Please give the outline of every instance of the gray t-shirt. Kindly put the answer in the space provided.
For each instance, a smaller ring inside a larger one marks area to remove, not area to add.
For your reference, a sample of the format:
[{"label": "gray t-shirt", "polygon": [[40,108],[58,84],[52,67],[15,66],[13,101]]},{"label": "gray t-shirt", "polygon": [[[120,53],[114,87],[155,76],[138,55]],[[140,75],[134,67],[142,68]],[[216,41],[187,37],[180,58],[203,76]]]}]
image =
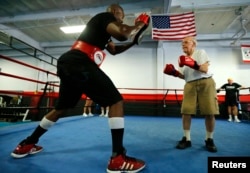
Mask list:
[{"label": "gray t-shirt", "polygon": [[[208,78],[212,76],[213,75],[210,71],[209,69],[207,73],[206,73],[195,70],[187,66],[182,66],[184,67],[179,67],[179,70],[184,76],[185,81],[188,82],[203,78]],[[195,50],[192,56],[192,58],[196,61],[198,65],[205,64],[203,63],[209,62],[209,57],[205,51],[206,50]]]}]

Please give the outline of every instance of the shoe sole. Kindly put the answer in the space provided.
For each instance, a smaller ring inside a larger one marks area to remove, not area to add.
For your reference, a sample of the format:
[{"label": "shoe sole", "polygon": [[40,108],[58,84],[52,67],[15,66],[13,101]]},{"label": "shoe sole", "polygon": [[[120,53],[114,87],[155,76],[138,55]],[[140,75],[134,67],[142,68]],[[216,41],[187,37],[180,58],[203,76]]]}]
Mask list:
[{"label": "shoe sole", "polygon": [[146,165],[145,165],[140,168],[136,170],[120,171],[118,170],[119,171],[115,171],[107,169],[107,173],[136,173],[140,171],[145,168]]},{"label": "shoe sole", "polygon": [[191,144],[184,147],[181,147],[178,143],[176,146],[177,149],[181,149],[181,150],[192,147],[192,144],[190,143]]},{"label": "shoe sole", "polygon": [[207,151],[214,153],[218,152],[217,151],[217,148],[216,150],[210,149],[206,147],[205,147]]},{"label": "shoe sole", "polygon": [[177,149],[183,150],[191,147],[191,146],[182,147],[176,146]]},{"label": "shoe sole", "polygon": [[23,154],[16,154],[12,152],[11,155],[13,158],[22,158],[28,156],[26,155],[31,155],[36,154],[42,151],[43,149],[39,150],[32,151],[32,149],[29,153]]}]

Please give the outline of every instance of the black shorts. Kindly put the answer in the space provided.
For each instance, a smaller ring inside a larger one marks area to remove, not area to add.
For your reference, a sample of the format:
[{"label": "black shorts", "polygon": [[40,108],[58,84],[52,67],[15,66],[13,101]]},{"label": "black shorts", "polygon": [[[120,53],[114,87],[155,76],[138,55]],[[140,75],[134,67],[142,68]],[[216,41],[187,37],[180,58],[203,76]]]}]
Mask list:
[{"label": "black shorts", "polygon": [[83,93],[89,97],[96,103],[102,106],[110,106],[123,99],[121,95],[109,77],[92,61],[88,58],[86,54],[76,50],[72,50],[67,52],[60,57],[57,64],[57,73],[60,79],[59,97],[55,106],[56,109],[63,109],[72,108],[78,103]]},{"label": "black shorts", "polygon": [[226,106],[237,106],[238,104],[238,100],[236,96],[232,96],[230,97],[226,97],[226,98],[225,102]]}]

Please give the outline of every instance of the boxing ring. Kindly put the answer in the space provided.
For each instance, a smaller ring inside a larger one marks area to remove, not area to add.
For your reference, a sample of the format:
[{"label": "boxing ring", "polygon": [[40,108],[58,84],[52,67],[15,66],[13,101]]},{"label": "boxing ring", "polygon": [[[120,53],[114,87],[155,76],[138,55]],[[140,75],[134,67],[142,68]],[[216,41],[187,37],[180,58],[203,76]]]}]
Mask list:
[{"label": "boxing ring", "polygon": [[182,94],[180,98],[178,96],[178,92],[182,92],[180,93],[183,94],[183,89],[166,89],[166,92],[163,98],[163,107],[166,107],[166,102],[167,96],[169,92],[173,91],[175,94],[174,93],[177,102],[180,107],[181,104],[181,100],[183,99]]},{"label": "boxing ring", "polygon": [[[32,57],[40,63],[33,66],[32,64],[23,62],[19,60],[14,56],[6,55],[0,55],[0,60],[6,61],[9,63],[14,63],[20,66],[13,68],[27,68],[32,69],[32,73],[37,73],[40,77],[42,72],[43,74],[47,76],[42,79],[38,79],[39,77],[33,76],[34,77],[29,77],[21,72],[12,72],[14,71],[7,72],[3,71],[6,69],[0,70],[0,78],[6,78],[11,79],[17,83],[26,82],[19,85],[29,85],[27,83],[33,84],[37,85],[32,88],[33,89],[27,91],[23,91],[21,86],[16,90],[12,90],[7,87],[6,89],[0,89],[0,95],[6,96],[7,95],[15,96],[24,98],[25,97],[32,97],[31,103],[6,105],[2,98],[2,103],[0,103],[0,117],[22,117],[22,121],[26,121],[29,116],[27,115],[30,114],[37,116],[34,114],[41,114],[53,108],[54,102],[58,98],[58,93],[54,88],[58,89],[59,80],[50,80],[48,76],[52,76],[56,77],[56,64],[57,60],[54,56],[49,55],[42,51],[14,37],[8,35],[0,31],[0,37],[1,41],[0,46],[6,46],[10,48],[10,52],[17,51],[22,53],[26,57]],[[173,89],[161,89],[129,88],[117,88],[122,94],[125,100],[125,110],[129,110],[125,114],[142,114],[145,112],[140,112],[140,110],[145,110],[145,102],[147,102],[146,107],[151,114],[157,114],[155,115],[165,114],[164,110],[169,110],[170,108],[167,101],[174,102],[170,99],[178,99],[178,105],[181,99],[177,94],[177,90]],[[49,64],[52,70],[44,70],[48,68],[41,68],[37,66],[42,63]],[[78,111],[73,111],[73,113],[77,113],[82,110],[84,105],[82,102],[75,106],[77,107]],[[175,94],[176,95],[168,94],[174,90]],[[82,100],[86,99],[86,96],[82,95]],[[38,117],[34,120],[38,120],[41,118]],[[157,111],[158,109],[162,110],[158,113]],[[46,99],[46,103],[44,103],[44,99]],[[137,102],[143,102],[142,104]],[[9,83],[7,82],[1,82],[4,83]]]},{"label": "boxing ring", "polygon": [[[124,103],[125,114],[136,114],[162,116],[166,115],[169,116],[173,116],[180,115],[180,108],[183,97],[183,89],[173,89],[133,88],[117,88],[122,94],[124,99],[125,105]],[[28,82],[37,84],[35,91],[22,91],[0,90],[0,95],[13,95],[19,97],[23,97],[27,96],[32,98],[31,103],[29,104],[15,104],[9,105],[4,104],[3,99],[0,103],[0,118],[9,118],[11,117],[16,118],[21,117],[23,122],[28,120],[28,114],[35,116],[41,116],[45,114],[49,110],[53,109],[54,101],[58,98],[58,93],[55,88],[59,88],[59,81],[41,80],[34,79],[0,71],[0,76],[11,78],[18,80],[22,80]],[[40,68],[6,56],[0,55],[0,59],[26,67],[44,74],[48,76],[49,75],[57,77],[56,73]],[[239,110],[243,113],[243,118],[249,120],[249,114],[250,110],[244,108]],[[221,103],[225,97],[220,95],[218,99]],[[84,104],[81,103],[78,107],[79,111],[83,108]],[[32,120],[40,120],[42,117],[37,117]],[[82,100],[86,98],[83,94]],[[43,88],[38,89],[38,85]],[[93,107],[97,107],[94,104]]]},{"label": "boxing ring", "polygon": [[[14,104],[10,105],[2,102],[0,105],[0,118],[22,117],[22,121],[26,121],[28,117],[28,114],[32,114],[33,116],[40,115],[45,113],[53,108],[54,102],[58,96],[58,92],[54,89],[59,87],[59,81],[52,81],[48,80],[46,81],[34,79],[1,71],[0,76],[15,79],[16,84],[21,80],[27,82],[34,83],[37,85],[35,91],[22,91],[20,88],[18,91],[14,90],[0,90],[0,95],[10,95],[20,97],[31,97],[32,99],[30,104]],[[184,92],[180,89],[156,89],[134,88],[117,88],[122,94],[124,98],[125,106],[126,114],[137,114],[135,113],[144,114],[140,111],[145,109],[145,103],[147,110],[153,114],[160,115],[165,114],[165,110],[171,109],[168,102],[175,102],[178,104],[177,111],[178,111],[182,98],[182,94],[179,95],[178,92]],[[57,77],[56,73],[40,68],[6,56],[0,54],[0,59],[23,66],[31,69],[35,72],[36,71],[49,75]],[[81,104],[77,109],[82,109],[85,104]],[[33,118],[33,120],[39,120],[42,118]],[[42,87],[39,92],[38,85]],[[83,94],[82,99],[86,98]],[[44,99],[46,99],[46,104],[44,103]],[[174,95],[169,93],[174,92]],[[137,103],[142,102],[144,103]]]},{"label": "boxing ring", "polygon": [[[1,71],[0,76],[11,78],[18,80],[22,80],[35,83],[37,84],[37,89],[33,92],[14,91],[6,90],[0,90],[0,93],[2,96],[7,95],[12,95],[21,98],[25,96],[29,96],[32,97],[31,103],[29,105],[25,104],[21,104],[22,100],[18,103],[9,103],[7,104],[2,101],[0,111],[1,118],[5,117],[6,118],[23,116],[22,121],[26,121],[27,119],[28,113],[32,112],[40,114],[39,113],[40,110],[49,110],[53,108],[52,104],[53,106],[52,98],[56,98],[58,96],[56,92],[55,93],[55,88],[60,86],[56,83],[59,83],[59,81],[47,81],[37,80],[30,78],[25,77],[18,75],[7,73]],[[23,67],[24,66],[34,70],[37,71],[42,72],[47,74],[45,75],[50,75],[57,76],[56,73],[51,72],[31,65],[2,55],[0,55],[0,59],[3,59],[10,62],[18,64]],[[38,84],[39,84],[45,87],[41,88],[42,91],[38,91]],[[46,99],[46,104],[43,103],[44,99]],[[15,82],[18,83],[18,81]]]},{"label": "boxing ring", "polygon": [[[36,65],[32,65],[30,64],[9,56],[0,54],[0,60],[10,63],[16,64],[15,68],[20,68],[23,70],[21,73],[5,72],[6,69],[0,70],[0,83],[2,78],[12,79],[16,84],[20,85],[18,90],[12,90],[7,87],[4,89],[0,89],[0,118],[21,118],[22,122],[28,120],[28,118],[33,116],[32,120],[40,120],[42,115],[53,108],[54,103],[58,97],[59,83],[59,79],[56,74],[56,66],[57,58],[47,54],[15,38],[0,32],[0,38],[5,45],[11,48],[11,50],[19,51],[27,57],[34,58]],[[166,116],[180,116],[180,108],[183,97],[183,89],[156,88],[118,88],[124,99],[124,106],[125,114],[130,115],[143,115]],[[4,96],[13,96],[18,100],[19,98],[19,103],[6,104],[3,98]],[[81,102],[76,106],[78,110],[76,111],[72,111],[71,115],[80,114],[83,108],[84,104]],[[29,91],[22,91],[22,85],[29,85],[33,85]],[[31,98],[30,102],[20,103],[20,99],[24,100],[27,97]],[[220,103],[224,100],[224,95],[217,95]],[[243,108],[242,111],[249,114],[250,109]],[[250,96],[244,96],[244,102],[246,102]],[[37,74],[37,76],[27,77],[31,74]],[[82,95],[82,100],[86,99],[86,95]],[[24,71],[28,71],[29,68],[29,73],[23,74]],[[43,67],[37,67],[41,65],[42,63]],[[1,86],[5,83],[6,82],[2,82]],[[11,86],[11,83],[6,85]],[[26,83],[21,83],[21,81]]]}]

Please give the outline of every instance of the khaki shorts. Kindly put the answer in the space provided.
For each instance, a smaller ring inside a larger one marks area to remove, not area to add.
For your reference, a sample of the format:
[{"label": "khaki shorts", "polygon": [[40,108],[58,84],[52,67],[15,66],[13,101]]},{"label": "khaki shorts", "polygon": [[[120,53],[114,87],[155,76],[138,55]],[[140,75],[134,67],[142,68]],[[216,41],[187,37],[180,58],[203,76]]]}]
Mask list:
[{"label": "khaki shorts", "polygon": [[195,115],[197,111],[197,107],[200,111],[200,115],[218,115],[219,113],[219,109],[217,97],[215,82],[214,82],[213,78],[207,78],[205,79],[201,79],[189,82],[186,83],[184,87],[184,92],[181,110],[181,114],[186,114]]}]

